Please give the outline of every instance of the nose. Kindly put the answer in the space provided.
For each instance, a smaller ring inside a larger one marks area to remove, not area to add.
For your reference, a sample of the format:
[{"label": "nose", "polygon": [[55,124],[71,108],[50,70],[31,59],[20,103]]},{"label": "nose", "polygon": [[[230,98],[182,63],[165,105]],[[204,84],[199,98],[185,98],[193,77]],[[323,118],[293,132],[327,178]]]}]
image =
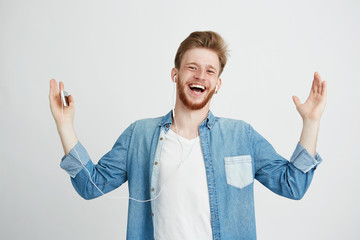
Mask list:
[{"label": "nose", "polygon": [[205,78],[206,70],[204,69],[200,69],[202,68],[198,69],[198,71],[196,71],[195,76],[196,79],[201,80],[205,80]]}]

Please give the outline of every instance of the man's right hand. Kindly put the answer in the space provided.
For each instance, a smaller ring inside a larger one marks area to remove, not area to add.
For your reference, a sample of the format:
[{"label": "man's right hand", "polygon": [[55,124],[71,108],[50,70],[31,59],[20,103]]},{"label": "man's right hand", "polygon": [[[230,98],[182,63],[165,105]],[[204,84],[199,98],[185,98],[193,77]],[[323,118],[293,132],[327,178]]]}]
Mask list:
[{"label": "man's right hand", "polygon": [[59,81],[59,87],[58,89],[57,83],[55,79],[51,79],[53,80],[50,80],[50,89],[49,94],[50,108],[54,119],[58,128],[62,127],[63,125],[72,126],[74,118],[75,108],[74,98],[70,94],[68,97],[69,102],[69,106],[65,107],[62,106],[62,103],[60,95],[60,90],[64,90],[64,86],[63,82]]},{"label": "man's right hand", "polygon": [[70,94],[68,97],[69,102],[69,106],[63,107],[60,95],[60,90],[64,90],[64,86],[63,82],[59,82],[59,88],[58,88],[56,80],[52,79],[50,82],[50,89],[49,94],[50,108],[54,119],[56,123],[58,132],[60,136],[64,151],[67,156],[71,149],[75,146],[78,141],[77,137],[74,130],[73,123],[75,111],[75,106],[74,99]]}]

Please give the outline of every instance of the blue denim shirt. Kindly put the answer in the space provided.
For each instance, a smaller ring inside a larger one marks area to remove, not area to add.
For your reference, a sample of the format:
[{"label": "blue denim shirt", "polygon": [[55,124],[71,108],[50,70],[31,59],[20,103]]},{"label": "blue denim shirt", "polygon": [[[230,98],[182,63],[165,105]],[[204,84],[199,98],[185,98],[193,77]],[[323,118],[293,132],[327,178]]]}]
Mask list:
[{"label": "blue denim shirt", "polygon": [[[317,152],[315,158],[311,155],[298,143],[290,161],[280,156],[268,142],[247,123],[243,121],[216,117],[210,112],[199,128],[199,132],[202,151],[204,157],[209,196],[213,240],[224,239],[256,239],[253,185],[254,178],[276,194],[293,199],[301,199],[310,185],[316,166],[322,161]],[[89,171],[95,184],[105,193],[112,191],[128,180],[129,196],[139,200],[154,198],[159,190],[158,181],[160,161],[160,157],[163,141],[172,123],[171,111],[166,116],[158,118],[139,120],[130,125],[117,140],[111,150],[107,153],[94,165],[84,147],[78,142],[68,155],[63,157],[60,166],[69,173],[72,184],[81,197],[85,199],[92,199],[102,195],[90,182],[88,174],[83,168],[74,150],[76,149],[83,163]],[[153,239],[153,201],[144,203],[129,200],[127,234],[127,239]]]}]

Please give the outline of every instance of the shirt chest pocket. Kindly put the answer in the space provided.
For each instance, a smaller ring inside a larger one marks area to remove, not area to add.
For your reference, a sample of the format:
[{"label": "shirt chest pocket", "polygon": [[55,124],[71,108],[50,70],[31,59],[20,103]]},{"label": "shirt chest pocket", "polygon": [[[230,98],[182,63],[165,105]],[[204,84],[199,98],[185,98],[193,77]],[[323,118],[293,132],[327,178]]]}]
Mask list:
[{"label": "shirt chest pocket", "polygon": [[240,155],[242,156],[225,157],[224,160],[226,178],[227,184],[241,189],[247,186],[253,182],[252,164],[252,160],[251,155]]}]

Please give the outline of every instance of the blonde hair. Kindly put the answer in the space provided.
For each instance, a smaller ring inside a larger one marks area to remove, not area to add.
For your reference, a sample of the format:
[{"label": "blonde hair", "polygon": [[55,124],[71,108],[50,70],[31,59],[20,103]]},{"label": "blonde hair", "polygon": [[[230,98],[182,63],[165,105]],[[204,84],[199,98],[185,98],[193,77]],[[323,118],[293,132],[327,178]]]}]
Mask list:
[{"label": "blonde hair", "polygon": [[225,43],[222,37],[218,33],[210,31],[195,31],[190,34],[180,45],[177,51],[175,58],[175,68],[180,69],[181,63],[182,58],[186,51],[196,48],[204,48],[212,50],[216,52],[218,56],[220,64],[219,75],[220,76],[226,64],[228,55],[227,45]]}]

